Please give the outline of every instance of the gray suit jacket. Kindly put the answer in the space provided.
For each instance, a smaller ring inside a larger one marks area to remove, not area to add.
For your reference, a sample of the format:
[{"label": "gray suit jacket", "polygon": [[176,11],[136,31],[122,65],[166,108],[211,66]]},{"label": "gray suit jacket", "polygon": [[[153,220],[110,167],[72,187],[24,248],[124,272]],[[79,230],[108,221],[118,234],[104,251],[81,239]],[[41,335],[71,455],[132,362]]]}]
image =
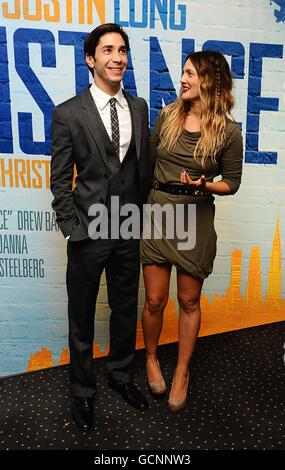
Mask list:
[{"label": "gray suit jacket", "polygon": [[[72,98],[56,107],[53,112],[52,127],[51,190],[54,196],[52,206],[56,213],[58,224],[64,236],[71,235],[70,239],[74,241],[88,238],[88,227],[90,220],[88,213],[89,207],[95,203],[105,203],[108,192],[110,172],[104,141],[106,137],[106,132],[98,111],[88,87],[78,96]],[[132,118],[138,164],[139,182],[139,195],[140,205],[145,202],[151,186],[152,176],[152,168],[150,152],[148,114],[148,108],[144,99],[136,97],[124,92],[125,97],[128,102]],[[76,187],[72,190],[74,163],[77,170]]]}]

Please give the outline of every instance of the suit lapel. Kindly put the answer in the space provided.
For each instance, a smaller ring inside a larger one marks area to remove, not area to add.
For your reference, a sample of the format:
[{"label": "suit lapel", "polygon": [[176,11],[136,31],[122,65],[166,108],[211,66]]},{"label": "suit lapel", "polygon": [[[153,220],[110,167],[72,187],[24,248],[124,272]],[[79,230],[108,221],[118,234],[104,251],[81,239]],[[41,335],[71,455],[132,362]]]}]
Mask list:
[{"label": "suit lapel", "polygon": [[94,140],[107,167],[108,167],[108,162],[106,150],[105,146],[106,136],[109,140],[109,137],[101,119],[97,108],[95,104],[91,94],[88,88],[82,92],[81,97],[81,106],[84,110],[83,114],[86,124],[89,129]]},{"label": "suit lapel", "polygon": [[[108,167],[108,160],[105,145],[106,141],[109,137],[100,116],[88,87],[81,93],[81,106],[84,112],[83,113],[84,119],[107,167]],[[141,116],[137,104],[131,95],[130,95],[123,90],[124,95],[128,103],[131,114],[135,138],[135,142],[137,158],[140,159],[141,143]]]},{"label": "suit lapel", "polygon": [[135,134],[135,143],[137,156],[138,160],[140,158],[141,142],[141,116],[138,108],[137,105],[132,96],[127,93],[123,90],[124,95],[128,103],[131,114],[134,132]]}]

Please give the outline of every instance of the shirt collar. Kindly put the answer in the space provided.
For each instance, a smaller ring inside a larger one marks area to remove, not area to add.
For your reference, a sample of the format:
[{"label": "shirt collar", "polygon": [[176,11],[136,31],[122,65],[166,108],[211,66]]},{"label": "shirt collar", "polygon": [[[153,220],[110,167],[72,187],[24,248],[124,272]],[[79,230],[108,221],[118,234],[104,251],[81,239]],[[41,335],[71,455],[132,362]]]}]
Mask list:
[{"label": "shirt collar", "polygon": [[113,96],[111,96],[106,93],[99,88],[93,81],[90,90],[91,93],[93,98],[100,109],[101,110],[103,110],[109,102],[110,98],[116,98],[117,101],[122,108],[126,107],[125,106],[125,98],[123,93],[122,88],[120,88],[117,94]]}]

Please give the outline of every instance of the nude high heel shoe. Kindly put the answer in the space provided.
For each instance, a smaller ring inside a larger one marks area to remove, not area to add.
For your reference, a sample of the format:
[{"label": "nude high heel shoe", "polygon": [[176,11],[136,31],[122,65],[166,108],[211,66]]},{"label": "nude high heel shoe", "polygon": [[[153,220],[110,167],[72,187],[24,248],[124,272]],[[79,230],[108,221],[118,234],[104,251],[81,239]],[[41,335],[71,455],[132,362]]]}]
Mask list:
[{"label": "nude high heel shoe", "polygon": [[158,360],[156,360],[156,363],[159,370],[160,376],[161,374],[161,379],[156,381],[150,381],[148,377],[148,383],[152,393],[154,394],[152,395],[161,395],[165,393],[166,391],[166,385],[163,377],[161,372],[160,365]]},{"label": "nude high heel shoe", "polygon": [[179,411],[186,406],[187,396],[189,381],[189,371],[188,373],[186,387],[185,392],[184,394],[178,397],[171,397],[172,387],[173,389],[173,384],[174,380],[173,380],[171,389],[168,402],[170,410],[173,412],[175,412]]}]

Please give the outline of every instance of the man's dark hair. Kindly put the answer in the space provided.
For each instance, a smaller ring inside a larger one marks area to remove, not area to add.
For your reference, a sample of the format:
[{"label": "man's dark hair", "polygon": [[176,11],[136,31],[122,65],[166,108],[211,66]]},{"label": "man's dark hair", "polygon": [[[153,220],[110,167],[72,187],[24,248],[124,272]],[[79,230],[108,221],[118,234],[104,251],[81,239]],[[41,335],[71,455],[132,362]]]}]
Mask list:
[{"label": "man's dark hair", "polygon": [[[100,25],[88,34],[84,42],[84,53],[93,57],[95,56],[95,51],[98,44],[102,36],[108,33],[117,33],[121,35],[125,43],[126,49],[128,53],[130,50],[129,39],[127,33],[123,30],[121,26],[115,23],[107,23]],[[93,71],[88,67],[90,71],[93,76]]]}]

